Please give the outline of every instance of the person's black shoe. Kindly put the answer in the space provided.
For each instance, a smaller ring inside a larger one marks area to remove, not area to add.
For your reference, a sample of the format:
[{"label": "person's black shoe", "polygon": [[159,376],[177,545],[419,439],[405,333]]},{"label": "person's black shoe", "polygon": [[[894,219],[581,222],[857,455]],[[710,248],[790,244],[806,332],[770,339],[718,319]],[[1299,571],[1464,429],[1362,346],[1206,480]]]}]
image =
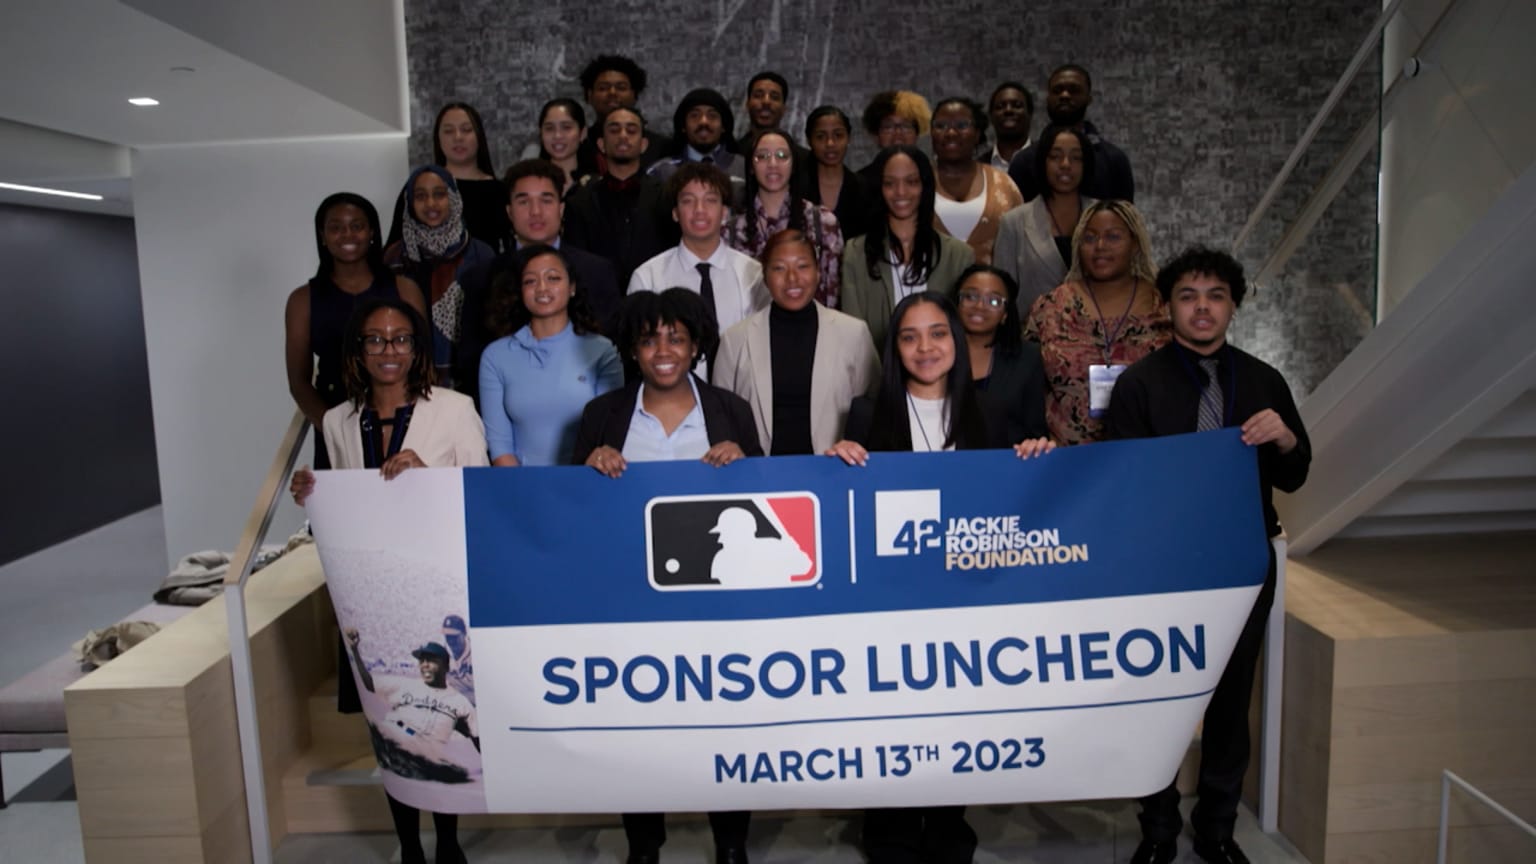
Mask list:
[{"label": "person's black shoe", "polygon": [[1194,850],[1199,857],[1210,864],[1250,864],[1250,859],[1245,855],[1231,836],[1217,838],[1203,837],[1197,834],[1193,846]]},{"label": "person's black shoe", "polygon": [[659,860],[659,851],[653,851],[651,852],[630,852],[626,859],[626,864],[658,864]]},{"label": "person's black shoe", "polygon": [[748,864],[748,857],[744,846],[722,846],[716,848],[716,864]]},{"label": "person's black shoe", "polygon": [[1177,845],[1175,840],[1159,841],[1144,839],[1138,846],[1130,860],[1130,864],[1170,864],[1177,858]]}]

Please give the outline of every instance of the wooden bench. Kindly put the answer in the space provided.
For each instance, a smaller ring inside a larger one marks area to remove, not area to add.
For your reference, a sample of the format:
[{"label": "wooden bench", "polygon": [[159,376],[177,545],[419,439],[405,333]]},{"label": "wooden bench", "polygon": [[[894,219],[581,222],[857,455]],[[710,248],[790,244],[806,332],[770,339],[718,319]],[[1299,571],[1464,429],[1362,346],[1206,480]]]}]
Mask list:
[{"label": "wooden bench", "polygon": [[[64,696],[85,857],[88,862],[179,864],[249,862],[250,845],[224,603],[222,597],[194,610],[111,663],[67,687]],[[311,694],[334,674],[336,629],[315,547],[306,545],[251,576],[246,592],[271,836],[275,844],[287,832],[281,780],[291,764],[310,744],[308,710]]]},{"label": "wooden bench", "polygon": [[[72,650],[50,660],[26,675],[0,689],[0,753],[25,752],[68,747],[68,740],[64,702],[64,690],[90,673],[82,667],[77,653]],[[122,621],[148,621],[165,626],[192,611],[191,607],[150,604],[124,617]],[[0,771],[0,809],[6,806],[3,777]]]}]

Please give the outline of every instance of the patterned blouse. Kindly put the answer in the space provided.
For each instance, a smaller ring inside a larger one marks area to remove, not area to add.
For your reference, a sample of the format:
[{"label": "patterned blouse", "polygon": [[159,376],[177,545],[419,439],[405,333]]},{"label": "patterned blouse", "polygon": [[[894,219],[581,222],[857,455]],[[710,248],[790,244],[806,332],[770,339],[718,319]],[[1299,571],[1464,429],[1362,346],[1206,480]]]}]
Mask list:
[{"label": "patterned blouse", "polygon": [[[1027,317],[1024,330],[1025,338],[1039,343],[1047,381],[1046,416],[1050,437],[1063,446],[1099,441],[1102,431],[1101,420],[1090,416],[1089,366],[1104,363],[1105,323],[1114,331],[1124,308],[1106,309],[1103,321],[1084,285],[1069,280],[1036,300]],[[1168,343],[1172,334],[1170,313],[1152,283],[1139,281],[1135,304],[1140,311],[1129,313],[1110,347],[1110,364],[1130,365]],[[1143,299],[1149,296],[1156,303],[1149,312]]]},{"label": "patterned blouse", "polygon": [[[844,240],[836,217],[831,210],[808,201],[803,201],[805,233],[816,244],[820,277],[815,299],[829,308],[837,309],[839,305],[841,274],[841,262]],[[755,243],[749,245],[747,241],[747,213],[737,213],[723,226],[722,235],[727,245],[756,259],[762,252],[772,235],[789,227],[789,200],[787,196],[777,215],[771,219],[765,214],[760,198],[753,201],[754,217],[757,221],[757,233]]]}]

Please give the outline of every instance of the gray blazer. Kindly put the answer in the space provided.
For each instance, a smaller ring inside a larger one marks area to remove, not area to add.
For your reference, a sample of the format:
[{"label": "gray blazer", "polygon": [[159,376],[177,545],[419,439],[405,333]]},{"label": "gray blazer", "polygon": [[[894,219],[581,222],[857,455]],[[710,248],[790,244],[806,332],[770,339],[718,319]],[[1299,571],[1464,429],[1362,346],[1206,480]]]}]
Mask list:
[{"label": "gray blazer", "polygon": [[[817,303],[817,330],[811,377],[811,441],[815,453],[823,453],[844,436],[844,427],[852,399],[873,391],[879,379],[880,366],[863,321]],[[729,329],[722,338],[713,369],[713,382],[748,401],[756,422],[759,440],[765,452],[772,453],[773,395],[769,324],[770,309],[761,309]]]},{"label": "gray blazer", "polygon": [[[866,322],[878,354],[883,350],[891,316],[895,306],[894,291],[890,283],[891,270],[889,264],[877,268],[878,278],[871,279],[865,259],[866,234],[848,241],[843,252],[843,280],[840,304],[843,311]],[[962,272],[974,262],[974,252],[964,241],[945,235],[939,235],[939,260],[928,280],[928,289],[948,295]]]},{"label": "gray blazer", "polygon": [[[1067,271],[1054,240],[1051,219],[1043,195],[1008,212],[1002,217],[993,253],[993,265],[1012,275],[1019,285],[1018,307],[1025,315],[1038,297],[1051,291],[1064,282]],[[1084,211],[1097,199],[1081,197],[1081,206]]]}]

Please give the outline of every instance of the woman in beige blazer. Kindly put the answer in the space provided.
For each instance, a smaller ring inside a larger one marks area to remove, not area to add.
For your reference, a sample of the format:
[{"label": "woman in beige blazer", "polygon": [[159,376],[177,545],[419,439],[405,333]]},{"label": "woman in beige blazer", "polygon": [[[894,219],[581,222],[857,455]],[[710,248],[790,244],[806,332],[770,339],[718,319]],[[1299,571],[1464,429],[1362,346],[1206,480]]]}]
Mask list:
[{"label": "woman in beige blazer", "polygon": [[879,362],[865,324],[859,319],[828,308],[814,299],[820,283],[816,247],[804,232],[789,228],[770,237],[760,259],[772,304],[741,321],[724,334],[712,371],[714,384],[734,392],[750,404],[764,451],[770,455],[805,455],[822,453],[843,437],[848,410],[854,398],[868,393],[879,379]]},{"label": "woman in beige blazer", "polygon": [[842,310],[865,321],[876,347],[883,347],[892,310],[901,298],[930,289],[945,292],[974,261],[974,253],[965,242],[940,234],[934,227],[935,176],[928,157],[915,147],[900,145],[882,149],[871,169],[881,178],[880,195],[875,197],[875,212],[869,233],[846,243],[843,254]]}]

